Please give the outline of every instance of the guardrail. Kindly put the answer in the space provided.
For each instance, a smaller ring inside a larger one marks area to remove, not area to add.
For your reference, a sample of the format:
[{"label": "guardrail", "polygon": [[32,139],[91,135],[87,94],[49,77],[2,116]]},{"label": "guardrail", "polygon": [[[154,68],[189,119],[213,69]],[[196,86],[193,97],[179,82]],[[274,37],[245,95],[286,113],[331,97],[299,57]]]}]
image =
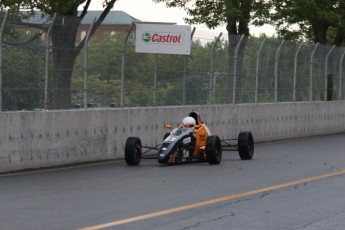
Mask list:
[{"label": "guardrail", "polygon": [[137,136],[141,138],[142,142],[148,145],[155,145],[161,142],[165,132],[164,125],[169,124],[178,125],[185,116],[192,110],[198,111],[213,133],[223,138],[236,138],[240,130],[251,130],[256,141],[269,141],[345,132],[345,101],[334,101],[332,102],[315,102],[248,104],[197,106],[129,108],[122,109],[118,108],[58,111],[36,111],[4,112],[0,113],[0,172],[5,172],[32,168],[49,167],[90,161],[123,158],[125,141],[128,136]]}]

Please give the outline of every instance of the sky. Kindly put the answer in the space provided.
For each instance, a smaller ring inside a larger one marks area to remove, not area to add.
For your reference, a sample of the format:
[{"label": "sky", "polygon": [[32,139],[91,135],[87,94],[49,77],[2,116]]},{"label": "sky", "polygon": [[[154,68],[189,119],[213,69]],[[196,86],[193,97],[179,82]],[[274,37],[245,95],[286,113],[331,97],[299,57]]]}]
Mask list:
[{"label": "sky", "polygon": [[[177,8],[167,8],[164,3],[155,3],[151,0],[117,0],[114,6],[113,10],[120,10],[125,12],[133,17],[146,22],[171,22],[176,23],[179,25],[185,25],[183,18],[188,16],[184,10]],[[272,27],[267,26],[262,28],[257,28],[251,27],[251,33],[258,36],[262,33],[266,33],[269,37],[275,32]],[[103,10],[102,4],[103,0],[92,0],[91,2],[90,9],[95,10]],[[210,31],[205,25],[192,25],[193,29],[195,27],[197,31]],[[211,31],[212,32],[217,35],[221,32],[226,33],[225,26],[221,26]]]},{"label": "sky", "polygon": [[[186,24],[182,19],[187,15],[183,10],[176,8],[167,8],[164,3],[155,3],[151,0],[117,0],[114,6],[113,10],[120,10],[125,12],[134,17],[143,21],[154,22],[174,22],[180,25]],[[102,4],[103,0],[92,0],[91,2],[90,9],[95,10],[103,10]]]}]

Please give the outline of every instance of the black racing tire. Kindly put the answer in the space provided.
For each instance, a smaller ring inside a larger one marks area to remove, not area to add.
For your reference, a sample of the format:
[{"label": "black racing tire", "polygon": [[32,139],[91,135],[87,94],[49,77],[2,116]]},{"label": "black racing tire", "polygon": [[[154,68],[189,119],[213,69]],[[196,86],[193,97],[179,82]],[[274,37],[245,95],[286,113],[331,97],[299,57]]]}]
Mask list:
[{"label": "black racing tire", "polygon": [[254,140],[253,136],[251,132],[241,132],[238,137],[238,147],[239,155],[242,160],[249,160],[253,158],[254,152]]},{"label": "black racing tire", "polygon": [[220,140],[218,136],[208,136],[206,141],[206,145],[205,150],[206,156],[208,163],[212,165],[219,164],[221,164],[220,163],[222,159],[222,149]]},{"label": "black racing tire", "polygon": [[169,135],[170,137],[170,133],[165,133],[163,138],[163,142]]},{"label": "black racing tire", "polygon": [[125,159],[126,163],[130,166],[134,166],[139,164],[141,159],[142,152],[142,148],[141,141],[138,137],[128,137],[125,146]]}]

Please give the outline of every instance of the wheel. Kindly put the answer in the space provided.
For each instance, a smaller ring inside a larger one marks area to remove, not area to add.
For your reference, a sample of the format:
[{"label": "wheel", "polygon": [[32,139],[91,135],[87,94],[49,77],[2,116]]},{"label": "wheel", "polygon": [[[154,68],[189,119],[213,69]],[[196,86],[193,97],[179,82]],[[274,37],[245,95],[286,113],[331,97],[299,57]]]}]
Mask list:
[{"label": "wheel", "polygon": [[220,164],[222,157],[222,151],[221,144],[220,140],[218,136],[208,136],[207,140],[206,141],[206,146],[205,151],[207,160],[209,164]]},{"label": "wheel", "polygon": [[142,151],[141,141],[139,138],[135,137],[129,137],[126,142],[125,147],[125,160],[127,164],[131,166],[136,165],[137,165],[140,163]]},{"label": "wheel", "polygon": [[241,132],[238,137],[238,147],[239,155],[242,160],[249,160],[253,158],[254,150],[254,141],[253,136],[251,132]]},{"label": "wheel", "polygon": [[163,142],[169,135],[170,137],[170,133],[165,133],[163,138]]}]

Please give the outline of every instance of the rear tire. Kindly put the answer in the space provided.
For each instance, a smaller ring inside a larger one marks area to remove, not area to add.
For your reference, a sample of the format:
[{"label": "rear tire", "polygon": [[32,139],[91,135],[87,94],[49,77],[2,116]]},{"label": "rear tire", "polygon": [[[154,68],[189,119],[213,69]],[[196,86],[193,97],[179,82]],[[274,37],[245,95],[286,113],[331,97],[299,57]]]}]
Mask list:
[{"label": "rear tire", "polygon": [[222,157],[222,151],[221,144],[220,140],[218,136],[208,136],[207,140],[206,141],[206,145],[205,150],[206,156],[208,163],[213,165],[216,164],[220,164]]},{"label": "rear tire", "polygon": [[253,136],[251,132],[241,132],[238,137],[238,147],[239,155],[242,160],[249,160],[253,158],[254,150],[254,141]]},{"label": "rear tire", "polygon": [[142,153],[142,149],[141,140],[137,137],[128,137],[125,146],[125,160],[128,165],[133,166],[138,165],[140,162]]}]

